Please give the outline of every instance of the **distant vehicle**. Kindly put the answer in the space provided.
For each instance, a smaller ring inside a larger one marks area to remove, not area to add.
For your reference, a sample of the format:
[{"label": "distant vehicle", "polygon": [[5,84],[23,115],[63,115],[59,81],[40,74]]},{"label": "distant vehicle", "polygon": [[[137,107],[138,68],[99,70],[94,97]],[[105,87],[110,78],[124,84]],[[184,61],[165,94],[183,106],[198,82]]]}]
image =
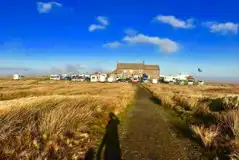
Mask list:
[{"label": "distant vehicle", "polygon": [[19,74],[14,74],[13,77],[14,80],[19,80],[24,79],[24,76]]},{"label": "distant vehicle", "polygon": [[91,78],[90,80],[90,77],[85,77],[84,81],[90,82]]},{"label": "distant vehicle", "polygon": [[144,83],[149,83],[149,80],[147,79],[142,79],[141,82]]},{"label": "distant vehicle", "polygon": [[107,81],[111,83],[116,81],[116,78],[114,77],[109,77],[108,76]]},{"label": "distant vehicle", "polygon": [[87,74],[85,74],[84,77],[86,78],[90,78],[91,76]]},{"label": "distant vehicle", "polygon": [[130,78],[126,78],[125,81],[125,82],[129,82],[127,83],[131,82],[131,79]]},{"label": "distant vehicle", "polygon": [[85,80],[86,79],[82,76],[77,75],[73,75],[71,78],[72,81],[81,81],[81,82]]},{"label": "distant vehicle", "polygon": [[175,75],[175,79],[179,81],[185,81],[189,79],[187,78],[191,76],[187,74],[180,74],[176,76]]},{"label": "distant vehicle", "polygon": [[50,75],[50,80],[61,80],[61,76],[59,75]]},{"label": "distant vehicle", "polygon": [[116,81],[118,81],[122,79],[120,77],[116,77]]},{"label": "distant vehicle", "polygon": [[204,85],[204,81],[198,81],[198,85]]},{"label": "distant vehicle", "polygon": [[176,83],[176,78],[173,76],[165,76],[163,80],[165,83]]},{"label": "distant vehicle", "polygon": [[188,85],[193,85],[195,83],[192,81],[188,81]]},{"label": "distant vehicle", "polygon": [[117,77],[116,82],[123,82],[123,79],[119,78],[118,79]]},{"label": "distant vehicle", "polygon": [[98,75],[94,74],[92,76],[91,74],[90,81],[93,82],[98,82],[99,80],[99,79]]},{"label": "distant vehicle", "polygon": [[181,85],[185,85],[187,82],[188,81],[178,80],[177,79],[177,84]]},{"label": "distant vehicle", "polygon": [[61,80],[71,80],[72,78],[72,77],[68,75],[62,76],[61,74]]},{"label": "distant vehicle", "polygon": [[158,79],[152,79],[152,83],[155,84],[159,83],[158,82]]},{"label": "distant vehicle", "polygon": [[107,74],[100,74],[99,77],[99,81],[102,82],[106,82],[107,80]]},{"label": "distant vehicle", "polygon": [[132,83],[136,83],[140,82],[139,78],[136,78],[136,77],[132,79]]}]

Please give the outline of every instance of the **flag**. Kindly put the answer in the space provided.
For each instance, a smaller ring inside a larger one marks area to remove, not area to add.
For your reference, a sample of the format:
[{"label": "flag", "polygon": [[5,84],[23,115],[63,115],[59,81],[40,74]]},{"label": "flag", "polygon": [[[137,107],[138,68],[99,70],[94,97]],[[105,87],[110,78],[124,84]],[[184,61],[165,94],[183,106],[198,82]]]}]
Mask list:
[{"label": "flag", "polygon": [[202,72],[202,69],[198,68],[198,72]]}]

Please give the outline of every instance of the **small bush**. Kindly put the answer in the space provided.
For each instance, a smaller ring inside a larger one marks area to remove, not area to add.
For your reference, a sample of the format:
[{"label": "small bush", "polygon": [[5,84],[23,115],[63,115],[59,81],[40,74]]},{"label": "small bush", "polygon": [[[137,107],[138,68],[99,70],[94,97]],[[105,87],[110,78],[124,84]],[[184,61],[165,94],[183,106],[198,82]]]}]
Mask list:
[{"label": "small bush", "polygon": [[221,119],[223,124],[225,125],[225,128],[228,128],[230,133],[231,133],[231,137],[234,139],[239,140],[239,111],[230,111],[227,113],[224,114],[226,115],[223,115]]},{"label": "small bush", "polygon": [[209,147],[213,146],[215,137],[219,135],[219,127],[215,126],[217,127],[211,127],[213,126],[206,128],[203,124],[202,126],[198,126],[192,125],[191,128],[194,133],[198,136],[200,137],[201,141],[205,147]]}]

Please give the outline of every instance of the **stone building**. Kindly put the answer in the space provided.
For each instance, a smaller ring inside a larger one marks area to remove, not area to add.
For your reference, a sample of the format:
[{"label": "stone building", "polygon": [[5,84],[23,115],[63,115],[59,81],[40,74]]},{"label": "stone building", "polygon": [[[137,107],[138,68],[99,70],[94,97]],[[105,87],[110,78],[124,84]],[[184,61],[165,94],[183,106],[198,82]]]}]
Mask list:
[{"label": "stone building", "polygon": [[138,76],[142,76],[144,74],[148,75],[150,79],[155,78],[159,78],[160,73],[160,69],[159,65],[152,65],[144,64],[144,62],[142,63],[117,63],[116,69],[113,72],[113,73],[123,77],[129,77]]}]

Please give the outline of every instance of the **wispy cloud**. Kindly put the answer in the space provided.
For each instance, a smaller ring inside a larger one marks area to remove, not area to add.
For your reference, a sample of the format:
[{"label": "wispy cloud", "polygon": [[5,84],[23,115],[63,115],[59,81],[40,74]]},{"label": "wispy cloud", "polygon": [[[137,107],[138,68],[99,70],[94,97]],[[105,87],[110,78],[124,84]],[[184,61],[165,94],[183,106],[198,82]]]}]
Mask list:
[{"label": "wispy cloud", "polygon": [[139,34],[135,36],[125,36],[122,40],[130,43],[143,44],[149,44],[157,46],[161,49],[162,52],[166,53],[170,53],[177,52],[179,49],[179,44],[169,39],[165,38],[155,37],[151,37],[146,35],[140,34]]},{"label": "wispy cloud", "polygon": [[105,26],[109,24],[108,19],[107,17],[99,16],[98,15],[97,19],[101,24]]},{"label": "wispy cloud", "polygon": [[48,12],[52,11],[53,8],[56,7],[58,8],[64,6],[62,4],[57,2],[52,1],[50,2],[37,2],[37,9],[39,13],[50,13]]},{"label": "wispy cloud", "polygon": [[232,34],[236,34],[238,33],[239,25],[239,24],[234,23],[230,22],[221,23],[213,22],[206,22],[202,24],[210,29],[210,32],[215,33],[219,33],[223,35],[230,34],[230,33]]},{"label": "wispy cloud", "polygon": [[101,29],[106,29],[106,26],[109,25],[109,22],[107,17],[101,16],[99,16],[96,18],[97,20],[100,24],[91,24],[88,28],[89,31],[92,32],[96,30],[101,30],[99,29],[103,30]]},{"label": "wispy cloud", "polygon": [[100,25],[93,24],[89,26],[88,30],[91,32],[95,31],[93,30],[105,29],[107,27]]},{"label": "wispy cloud", "polygon": [[124,33],[130,36],[135,36],[138,32],[135,30],[131,28],[127,28],[124,32],[126,32]]},{"label": "wispy cloud", "polygon": [[117,48],[121,46],[123,44],[117,41],[114,42],[110,42],[103,45],[103,47],[112,48]]},{"label": "wispy cloud", "polygon": [[175,17],[171,15],[167,16],[159,15],[156,17],[155,16],[155,20],[160,21],[160,22],[168,24],[175,28],[178,28],[189,29],[194,27],[193,20],[193,19],[182,20]]}]

